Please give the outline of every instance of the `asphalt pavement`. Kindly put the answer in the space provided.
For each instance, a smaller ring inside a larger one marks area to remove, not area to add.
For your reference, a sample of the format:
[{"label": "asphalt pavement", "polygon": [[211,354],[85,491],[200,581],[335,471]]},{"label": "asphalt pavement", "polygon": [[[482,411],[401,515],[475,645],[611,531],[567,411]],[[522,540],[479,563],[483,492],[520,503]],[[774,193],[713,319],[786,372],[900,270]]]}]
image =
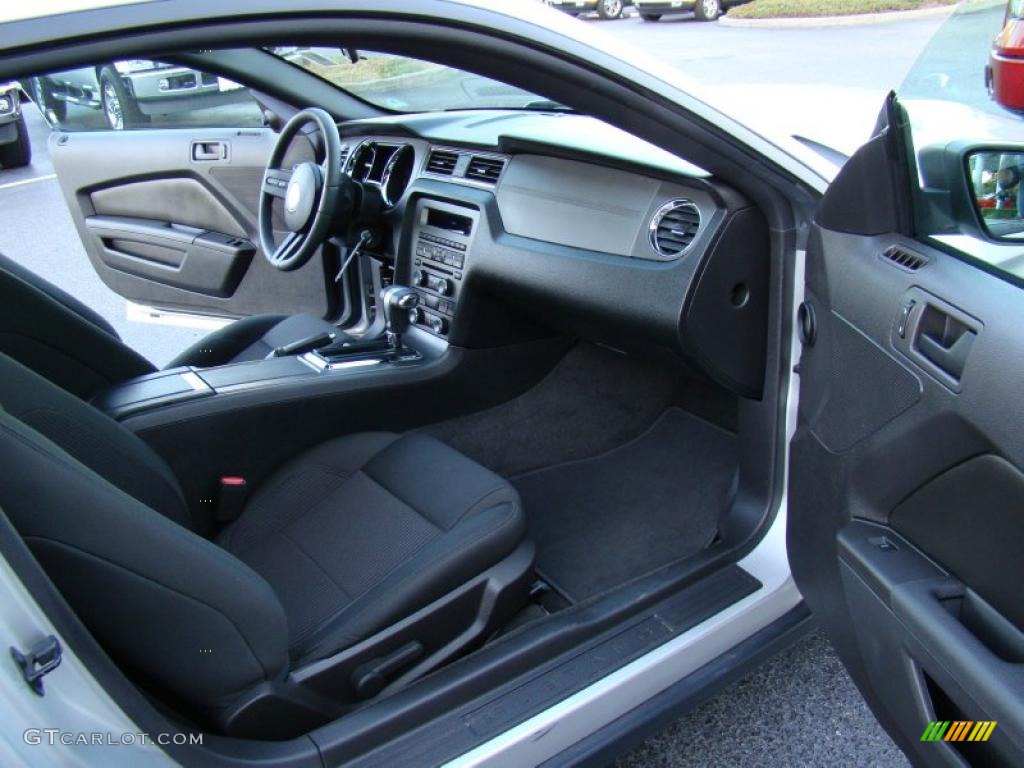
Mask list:
[{"label": "asphalt pavement", "polygon": [[[968,18],[958,19],[938,35],[941,18],[879,25],[805,29],[758,29],[727,27],[674,18],[651,25],[635,17],[611,22],[587,22],[675,67],[714,90],[721,103],[787,130],[852,151],[867,136],[887,91],[906,85],[909,96],[933,98],[956,95],[985,109],[994,109],[980,87],[988,46],[1001,24],[1001,6],[994,5]],[[877,725],[825,639],[816,633],[713,698],[620,761],[621,767],[725,765],[734,766],[840,764],[903,766],[907,761]],[[33,107],[26,107],[33,148],[33,164],[26,169],[0,170],[0,251],[71,292],[105,316],[130,345],[160,366],[206,332],[200,329],[129,322],[124,301],[104,286],[91,268],[64,204],[46,148],[48,128]],[[923,54],[925,69],[912,66]]]},{"label": "asphalt pavement", "polygon": [[780,654],[641,745],[617,762],[615,768],[695,768],[699,767],[760,768],[808,768],[812,766],[873,766],[877,768],[903,768],[910,763],[877,723],[825,637],[816,631]]}]

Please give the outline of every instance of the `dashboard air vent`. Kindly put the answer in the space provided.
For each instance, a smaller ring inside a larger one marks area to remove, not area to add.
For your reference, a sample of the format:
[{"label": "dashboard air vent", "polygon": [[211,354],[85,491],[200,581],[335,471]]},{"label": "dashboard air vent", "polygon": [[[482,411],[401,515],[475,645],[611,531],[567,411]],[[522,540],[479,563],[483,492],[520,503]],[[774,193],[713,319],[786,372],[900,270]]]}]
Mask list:
[{"label": "dashboard air vent", "polygon": [[882,253],[882,257],[909,271],[916,271],[928,263],[926,258],[897,246],[892,246]]},{"label": "dashboard air vent", "polygon": [[442,175],[451,176],[454,172],[458,157],[458,153],[435,149],[429,155],[426,166],[426,172]]},{"label": "dashboard air vent", "polygon": [[351,146],[347,145],[342,145],[340,155],[340,167],[343,173],[344,173],[346,169],[346,165],[351,152]]},{"label": "dashboard air vent", "polygon": [[497,182],[504,168],[505,164],[504,159],[482,156],[473,156],[465,172],[465,178],[493,184]]},{"label": "dashboard air vent", "polygon": [[700,227],[701,219],[699,208],[690,200],[673,200],[662,206],[653,217],[649,226],[650,242],[656,252],[666,258],[673,258],[682,254],[693,241]]}]

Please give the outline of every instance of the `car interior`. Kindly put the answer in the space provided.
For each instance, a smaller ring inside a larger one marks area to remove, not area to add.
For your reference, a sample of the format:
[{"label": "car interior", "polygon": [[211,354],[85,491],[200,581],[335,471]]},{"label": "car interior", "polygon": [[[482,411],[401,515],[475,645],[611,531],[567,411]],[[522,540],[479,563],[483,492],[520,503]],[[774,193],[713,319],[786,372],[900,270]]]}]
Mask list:
[{"label": "car interior", "polygon": [[[386,730],[465,748],[586,685],[751,594],[760,583],[735,564],[765,530],[779,486],[782,273],[772,263],[784,237],[749,194],[643,139],[552,102],[528,108],[386,113],[332,87],[266,49],[174,56],[246,83],[276,119],[266,127],[52,132],[50,150],[62,193],[93,268],[107,286],[130,301],[168,311],[236,318],[157,369],[83,302],[7,258],[0,261],[0,469],[3,511],[82,626],[115,665],[121,689],[172,722],[209,732],[224,753],[244,761],[247,740],[278,740],[277,758],[296,764],[309,757],[311,731],[331,756],[355,755]],[[432,735],[416,732],[441,707],[473,724],[463,734],[434,721]],[[331,98],[303,106],[327,87]]]},{"label": "car interior", "polygon": [[[60,41],[44,19],[23,22],[16,46],[0,50],[0,76],[61,83],[45,113],[107,127],[53,130],[48,148],[61,194],[91,267],[112,292],[149,312],[227,321],[158,369],[81,300],[7,258],[0,263],[0,553],[53,625],[52,643],[14,652],[36,697],[65,644],[64,678],[47,678],[49,702],[61,702],[76,663],[142,732],[201,731],[205,743],[166,748],[185,765],[430,765],[487,749],[507,764],[582,762],[689,704],[806,629],[812,610],[879,721],[916,764],[1016,765],[1024,748],[1024,620],[1020,599],[1024,444],[1017,404],[1021,346],[1020,244],[986,231],[967,172],[978,150],[992,156],[973,169],[992,194],[1010,144],[913,145],[912,112],[891,95],[872,138],[829,180],[798,146],[778,146],[616,51],[576,40],[564,17],[535,23],[466,3],[456,24],[433,5],[395,2],[385,12],[198,9],[201,4],[153,3],[78,16]],[[171,123],[179,87],[235,102],[247,87],[251,111],[236,124]],[[933,720],[999,722],[987,741],[924,743],[920,732]],[[964,242],[1000,252],[989,260],[972,255]]]}]

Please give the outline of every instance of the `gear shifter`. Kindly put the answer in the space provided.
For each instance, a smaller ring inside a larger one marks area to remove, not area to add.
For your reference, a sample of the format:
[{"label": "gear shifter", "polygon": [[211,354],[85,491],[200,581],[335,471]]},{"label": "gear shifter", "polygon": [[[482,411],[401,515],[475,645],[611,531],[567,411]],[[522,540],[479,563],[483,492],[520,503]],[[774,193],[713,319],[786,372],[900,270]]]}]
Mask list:
[{"label": "gear shifter", "polygon": [[420,297],[413,289],[406,286],[396,285],[391,285],[381,290],[381,298],[385,321],[385,333],[389,346],[395,350],[401,349],[401,336],[408,330],[410,323],[410,313],[418,306]]}]

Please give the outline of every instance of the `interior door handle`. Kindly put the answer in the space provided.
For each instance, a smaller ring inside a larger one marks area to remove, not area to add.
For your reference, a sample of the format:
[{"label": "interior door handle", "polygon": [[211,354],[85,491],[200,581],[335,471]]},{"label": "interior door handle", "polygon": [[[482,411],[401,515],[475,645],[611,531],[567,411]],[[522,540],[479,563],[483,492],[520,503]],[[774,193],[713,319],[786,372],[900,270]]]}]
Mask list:
[{"label": "interior door handle", "polygon": [[227,142],[219,141],[193,141],[191,144],[191,159],[194,161],[207,161],[226,160],[228,157],[228,146]]},{"label": "interior door handle", "polygon": [[914,346],[921,356],[956,380],[961,378],[965,368],[969,351],[978,332],[959,319],[928,302],[923,310],[914,335]]}]

